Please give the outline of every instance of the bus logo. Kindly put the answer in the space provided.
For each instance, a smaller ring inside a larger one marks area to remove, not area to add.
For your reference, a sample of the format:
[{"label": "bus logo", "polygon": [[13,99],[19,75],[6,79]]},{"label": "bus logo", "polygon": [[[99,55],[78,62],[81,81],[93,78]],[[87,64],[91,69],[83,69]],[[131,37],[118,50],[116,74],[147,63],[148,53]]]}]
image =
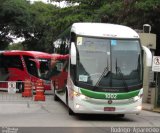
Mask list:
[{"label": "bus logo", "polygon": [[105,94],[107,100],[108,99],[116,99],[117,98],[117,94]]},{"label": "bus logo", "polygon": [[108,104],[112,104],[112,100],[108,100]]}]

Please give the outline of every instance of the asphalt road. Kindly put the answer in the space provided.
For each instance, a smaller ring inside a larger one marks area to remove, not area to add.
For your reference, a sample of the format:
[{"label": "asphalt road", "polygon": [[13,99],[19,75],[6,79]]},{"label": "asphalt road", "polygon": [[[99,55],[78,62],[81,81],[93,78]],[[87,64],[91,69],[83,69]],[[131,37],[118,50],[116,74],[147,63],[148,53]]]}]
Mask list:
[{"label": "asphalt road", "polygon": [[[32,131],[41,133],[47,130],[48,132],[46,133],[48,133],[55,131],[56,133],[60,132],[71,133],[76,130],[78,132],[76,133],[90,132],[95,133],[99,133],[103,132],[108,133],[111,128],[118,127],[126,127],[124,128],[131,127],[150,127],[154,128],[156,127],[160,127],[160,115],[159,113],[151,112],[143,110],[140,115],[129,114],[127,115],[123,118],[119,118],[114,116],[108,115],[82,115],[70,116],[68,113],[67,107],[61,102],[57,102],[53,101],[53,97],[51,95],[47,95],[46,97],[46,101],[44,102],[35,102],[31,100],[22,100],[24,101],[18,100],[13,101],[1,100],[0,103],[0,127],[2,127],[1,131],[5,133],[3,130],[11,130],[4,127],[8,127],[18,128],[19,131],[22,130],[25,132],[25,130],[32,130],[30,131],[26,131],[26,133]],[[18,131],[14,133],[19,133]],[[115,131],[114,129],[112,132]]]}]

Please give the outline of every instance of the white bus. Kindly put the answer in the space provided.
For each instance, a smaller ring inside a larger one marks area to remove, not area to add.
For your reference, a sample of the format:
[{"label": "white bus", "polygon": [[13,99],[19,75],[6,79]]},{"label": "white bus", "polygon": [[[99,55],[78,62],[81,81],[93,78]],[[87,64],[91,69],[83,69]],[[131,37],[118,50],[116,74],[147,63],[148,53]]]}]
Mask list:
[{"label": "white bus", "polygon": [[[69,110],[69,114],[77,113],[94,114],[116,114],[120,116],[124,116],[124,114],[130,113],[139,114],[142,108],[143,84],[143,64],[151,66],[152,59],[152,55],[149,49],[141,45],[139,35],[132,29],[128,27],[120,25],[99,23],[75,23],[63,34],[62,34],[58,40],[54,42],[55,48],[60,48],[60,44],[69,45],[69,52],[70,56],[68,66],[65,72],[68,72],[68,75],[63,77],[63,74],[60,74],[61,77],[57,81],[53,75],[52,86],[54,93],[54,100],[60,99],[68,106]],[[146,61],[143,61],[143,55],[145,55]],[[64,82],[64,85],[61,84],[59,88],[59,84]],[[63,64],[64,62],[58,62]],[[59,67],[60,65],[57,63]]]}]

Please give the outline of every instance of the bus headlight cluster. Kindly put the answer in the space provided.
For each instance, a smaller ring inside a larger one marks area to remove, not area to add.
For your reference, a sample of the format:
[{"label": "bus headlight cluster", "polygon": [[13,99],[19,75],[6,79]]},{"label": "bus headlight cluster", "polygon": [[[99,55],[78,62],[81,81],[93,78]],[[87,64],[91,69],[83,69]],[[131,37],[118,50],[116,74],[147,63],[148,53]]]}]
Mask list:
[{"label": "bus headlight cluster", "polygon": [[133,101],[137,101],[141,98],[138,96],[135,96],[133,99],[135,100]]},{"label": "bus headlight cluster", "polygon": [[86,96],[81,94],[80,97],[82,100],[86,100],[87,97]]},{"label": "bus headlight cluster", "polygon": [[133,98],[133,102],[134,100],[135,102],[141,99],[143,95],[144,94],[136,96]]},{"label": "bus headlight cluster", "polygon": [[138,111],[139,110],[142,110],[142,106],[137,106]]},{"label": "bus headlight cluster", "polygon": [[139,100],[143,97],[143,92],[140,92],[138,95],[133,98],[134,103],[135,102]]},{"label": "bus headlight cluster", "polygon": [[74,96],[79,97],[81,98],[79,99],[85,100],[88,98],[84,95],[80,93],[74,91],[73,94]]},{"label": "bus headlight cluster", "polygon": [[78,109],[80,108],[80,105],[78,104],[77,103],[75,107]]}]

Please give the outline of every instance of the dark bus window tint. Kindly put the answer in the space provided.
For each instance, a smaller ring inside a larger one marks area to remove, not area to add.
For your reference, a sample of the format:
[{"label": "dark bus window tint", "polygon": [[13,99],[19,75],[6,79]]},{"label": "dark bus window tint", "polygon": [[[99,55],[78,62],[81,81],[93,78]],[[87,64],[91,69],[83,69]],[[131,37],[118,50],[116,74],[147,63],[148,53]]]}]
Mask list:
[{"label": "dark bus window tint", "polygon": [[5,63],[4,62],[4,56],[2,55],[0,55],[0,81],[4,81],[8,80],[9,76],[8,68],[7,67]]},{"label": "dark bus window tint", "polygon": [[46,73],[44,72],[49,71],[49,66],[50,60],[48,59],[49,60],[45,59],[38,59],[40,63],[40,72],[42,73]]},{"label": "dark bus window tint", "polygon": [[20,56],[16,55],[11,55],[13,56],[3,56],[3,62],[5,67],[10,68],[16,68],[22,70],[23,70],[23,67],[22,62]]},{"label": "dark bus window tint", "polygon": [[23,56],[27,69],[28,73],[34,76],[38,77],[38,71],[37,70],[35,58],[34,58],[30,56]]}]

